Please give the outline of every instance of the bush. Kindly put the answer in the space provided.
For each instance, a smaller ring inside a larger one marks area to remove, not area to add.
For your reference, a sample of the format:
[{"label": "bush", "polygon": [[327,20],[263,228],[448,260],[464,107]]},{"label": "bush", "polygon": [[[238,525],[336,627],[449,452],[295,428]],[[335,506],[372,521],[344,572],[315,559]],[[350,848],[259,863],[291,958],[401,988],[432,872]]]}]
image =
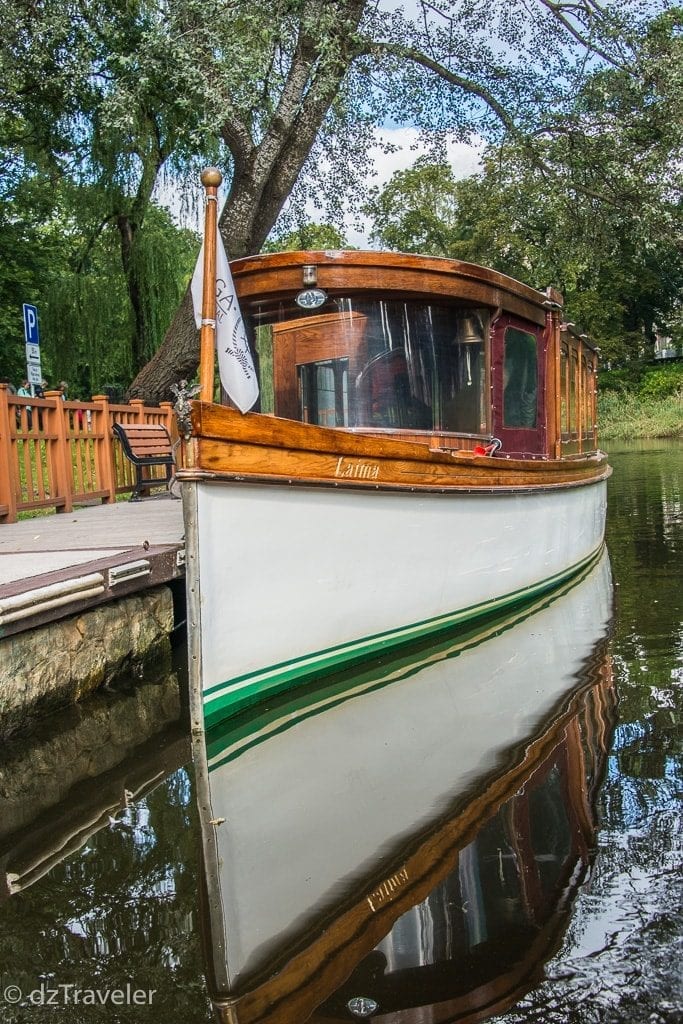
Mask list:
[{"label": "bush", "polygon": [[633,362],[623,367],[609,370],[600,370],[599,383],[601,392],[605,393],[610,392],[622,393],[631,392],[637,389],[643,375],[643,365],[639,362]]},{"label": "bush", "polygon": [[673,363],[662,367],[650,368],[641,381],[637,392],[641,398],[659,400],[674,395],[683,388],[683,363]]}]

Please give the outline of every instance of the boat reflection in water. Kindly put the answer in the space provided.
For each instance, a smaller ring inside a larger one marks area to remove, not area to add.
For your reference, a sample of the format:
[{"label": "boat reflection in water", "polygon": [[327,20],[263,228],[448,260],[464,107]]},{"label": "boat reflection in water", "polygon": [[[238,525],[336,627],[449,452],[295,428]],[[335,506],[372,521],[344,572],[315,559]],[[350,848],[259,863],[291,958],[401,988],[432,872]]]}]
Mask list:
[{"label": "boat reflection in water", "polygon": [[328,679],[323,686],[235,721],[195,741],[204,854],[203,913],[208,980],[218,1019],[228,1023],[348,1020],[366,1017],[387,1023],[483,1019],[502,1010],[527,991],[564,931],[572,898],[586,873],[596,825],[594,807],[608,748],[615,704],[605,644],[611,613],[611,579],[606,555],[585,575],[546,600],[424,648]]}]

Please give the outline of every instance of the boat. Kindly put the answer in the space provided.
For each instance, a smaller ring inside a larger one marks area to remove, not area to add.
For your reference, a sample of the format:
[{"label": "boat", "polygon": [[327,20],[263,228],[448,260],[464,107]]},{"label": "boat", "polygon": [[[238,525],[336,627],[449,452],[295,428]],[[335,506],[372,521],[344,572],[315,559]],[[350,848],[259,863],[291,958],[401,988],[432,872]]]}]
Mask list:
[{"label": "boat", "polygon": [[[216,307],[216,172],[203,175],[207,193],[199,398],[178,401],[185,528],[191,681],[194,727],[208,727],[248,706],[387,649],[467,623],[531,599],[563,583],[599,556],[604,540],[608,460],[598,446],[596,416],[597,353],[587,337],[562,319],[562,296],[552,287],[542,292],[492,270],[450,259],[396,253],[352,251],[285,252],[238,259],[219,274]],[[249,352],[227,343],[218,347],[258,374],[259,396],[254,411],[239,412],[221,387],[221,401],[214,401],[215,334],[222,315],[240,310],[233,332],[245,329]]]},{"label": "boat", "polygon": [[597,564],[546,596],[452,635],[399,650],[249,709],[194,737],[197,796],[202,835],[200,916],[208,987],[218,1020],[226,1024],[288,1024],[292,1021],[340,1021],[367,1017],[392,1024],[482,1019],[502,1011],[528,991],[563,937],[576,895],[589,870],[597,825],[596,805],[617,714],[608,650],[613,595],[607,554]]}]

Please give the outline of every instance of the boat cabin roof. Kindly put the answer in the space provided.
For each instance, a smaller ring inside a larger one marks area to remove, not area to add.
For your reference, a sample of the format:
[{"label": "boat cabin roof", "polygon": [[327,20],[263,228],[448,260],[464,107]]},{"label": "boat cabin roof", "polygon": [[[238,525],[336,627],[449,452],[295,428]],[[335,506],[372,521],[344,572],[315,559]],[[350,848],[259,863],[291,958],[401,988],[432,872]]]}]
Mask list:
[{"label": "boat cabin roof", "polygon": [[241,305],[251,305],[282,301],[308,287],[314,286],[323,290],[331,297],[336,293],[380,293],[386,297],[467,302],[511,313],[543,325],[548,301],[561,305],[562,297],[555,289],[551,296],[496,271],[459,260],[401,253],[347,250],[325,250],[321,251],[297,251],[268,254],[236,260],[230,265]]}]

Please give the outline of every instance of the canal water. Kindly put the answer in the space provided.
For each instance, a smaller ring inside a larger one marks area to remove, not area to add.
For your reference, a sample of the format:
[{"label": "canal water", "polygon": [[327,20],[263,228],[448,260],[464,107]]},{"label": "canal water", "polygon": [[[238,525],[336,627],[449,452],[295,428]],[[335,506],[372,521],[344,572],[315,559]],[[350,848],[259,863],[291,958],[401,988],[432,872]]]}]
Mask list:
[{"label": "canal water", "polygon": [[[522,611],[325,681],[292,704],[261,709],[208,739],[207,761],[193,763],[190,738],[180,713],[181,672],[97,698],[5,747],[0,758],[0,1022],[212,1022],[212,994],[226,1021],[294,1024],[370,1020],[384,1024],[436,1024],[441,1021],[546,1022],[671,1022],[683,1020],[681,873],[682,500],[683,448],[678,442],[651,442],[613,451],[609,494],[608,557],[561,593]],[[214,818],[203,837],[197,805],[209,797]]]}]

